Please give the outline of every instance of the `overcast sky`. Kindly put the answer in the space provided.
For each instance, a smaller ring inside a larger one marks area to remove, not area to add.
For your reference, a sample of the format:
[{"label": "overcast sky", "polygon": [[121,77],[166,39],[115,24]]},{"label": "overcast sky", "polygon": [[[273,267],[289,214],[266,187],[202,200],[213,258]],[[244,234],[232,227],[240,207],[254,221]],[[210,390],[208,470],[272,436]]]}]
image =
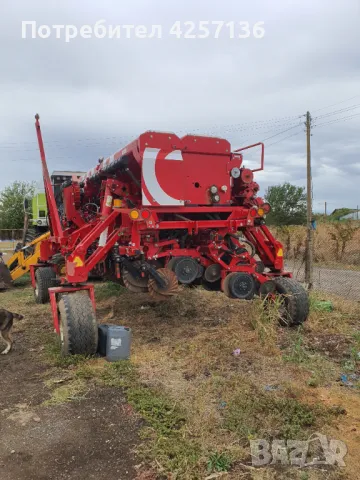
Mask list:
[{"label": "overcast sky", "polygon": [[[360,71],[360,8],[358,0],[240,1],[183,0],[179,2],[161,0],[73,1],[1,0],[0,9],[0,84],[0,148],[1,156],[0,189],[15,180],[42,180],[34,126],[34,114],[39,111],[50,170],[87,170],[95,165],[98,158],[116,151],[146,129],[173,131],[180,135],[189,132],[217,135],[230,139],[233,149],[274,136],[265,142],[265,172],[256,175],[263,193],[267,186],[287,181],[305,186],[306,146],[303,126],[295,126],[305,120],[304,115],[308,109],[314,117],[329,115],[314,121],[312,145],[314,208],[320,211],[327,200],[329,210],[344,206],[353,208],[360,203],[360,116],[320,126],[321,124],[360,113]],[[37,25],[93,25],[103,19],[105,25],[162,25],[162,38],[83,38],[79,36],[66,43],[64,37],[31,38],[29,28],[27,38],[22,39],[22,21],[36,21]],[[209,38],[177,38],[168,32],[175,21],[186,22],[217,21],[235,22],[236,36],[240,32],[239,21],[264,22],[265,34],[264,38],[230,38],[230,27],[223,27],[217,39],[212,28]]]}]

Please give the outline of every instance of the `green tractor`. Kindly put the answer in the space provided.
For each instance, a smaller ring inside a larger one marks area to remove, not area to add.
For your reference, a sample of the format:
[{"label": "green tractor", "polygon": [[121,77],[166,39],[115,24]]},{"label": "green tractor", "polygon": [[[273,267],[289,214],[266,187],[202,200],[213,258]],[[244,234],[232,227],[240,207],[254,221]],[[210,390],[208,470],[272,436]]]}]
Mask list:
[{"label": "green tractor", "polygon": [[31,242],[36,237],[45,233],[48,229],[47,209],[46,198],[44,189],[37,188],[34,193],[33,197],[31,199],[27,198],[24,199],[24,208],[25,216],[24,231],[25,235],[24,242],[25,243]]},{"label": "green tractor", "polygon": [[[36,264],[40,257],[40,245],[42,241],[48,238],[50,234],[48,224],[48,212],[44,188],[38,187],[31,198],[24,198],[24,227],[22,240],[17,244],[11,258],[5,261],[0,251],[0,290],[11,288],[13,286],[13,282],[28,272],[32,264]],[[64,182],[69,181],[74,175],[78,178],[85,174],[83,172],[55,171],[51,176],[52,185],[56,199],[61,193],[61,189]]]},{"label": "green tractor", "polygon": [[[22,242],[26,244],[33,241],[37,237],[44,234],[48,231],[48,220],[47,215],[48,213],[46,199],[44,188],[39,187],[35,189],[34,195],[31,199],[27,198],[24,200],[25,222],[24,227],[25,237]],[[61,193],[61,187],[63,183],[70,180],[74,176],[78,178],[85,174],[83,172],[61,171],[54,171],[51,176],[51,181],[56,199]]]}]

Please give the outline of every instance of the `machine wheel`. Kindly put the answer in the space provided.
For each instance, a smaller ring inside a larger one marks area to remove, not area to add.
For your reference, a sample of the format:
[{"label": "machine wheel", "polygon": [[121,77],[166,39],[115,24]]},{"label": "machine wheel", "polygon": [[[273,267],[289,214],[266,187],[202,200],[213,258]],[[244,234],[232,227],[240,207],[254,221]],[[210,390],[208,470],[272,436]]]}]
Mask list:
[{"label": "machine wheel", "polygon": [[61,351],[64,356],[77,354],[88,355],[92,355],[96,353],[98,344],[98,331],[96,319],[91,300],[87,294],[76,292],[77,293],[63,294],[58,304],[60,316],[60,327]]},{"label": "machine wheel", "polygon": [[221,277],[221,268],[220,264],[212,264],[206,268],[204,275],[204,278],[206,282],[211,283],[217,282]]},{"label": "machine wheel", "polygon": [[255,270],[256,272],[261,274],[264,273],[265,270],[265,266],[263,262],[261,261],[257,261],[256,263]]},{"label": "machine wheel", "polygon": [[34,295],[36,303],[40,304],[44,304],[50,301],[50,297],[49,296],[48,289],[53,286],[53,281],[56,277],[56,273],[54,271],[51,267],[41,267],[36,269],[35,274],[35,281],[36,285],[34,291]]},{"label": "machine wheel", "polygon": [[279,320],[282,325],[287,326],[293,326],[302,324],[307,319],[309,312],[309,298],[307,293],[300,283],[297,282],[290,278],[284,277],[276,277],[274,280],[276,287],[276,291],[282,298],[282,304],[279,309]]},{"label": "machine wheel", "polygon": [[183,257],[172,257],[167,264],[166,267],[167,268],[173,271],[176,265],[176,263]]},{"label": "machine wheel", "polygon": [[174,272],[179,282],[179,283],[183,284],[188,285],[195,281],[198,277],[199,273],[199,265],[193,258],[189,257],[181,257],[175,264],[172,269]]},{"label": "machine wheel", "polygon": [[246,273],[238,272],[231,273],[224,279],[223,286],[224,293],[231,298],[235,298],[243,300],[251,300],[254,296],[256,286],[254,278],[250,275]]},{"label": "machine wheel", "polygon": [[227,296],[230,298],[234,298],[230,290],[229,285],[231,278],[235,273],[230,273],[223,279],[222,284],[222,289],[226,296]]}]

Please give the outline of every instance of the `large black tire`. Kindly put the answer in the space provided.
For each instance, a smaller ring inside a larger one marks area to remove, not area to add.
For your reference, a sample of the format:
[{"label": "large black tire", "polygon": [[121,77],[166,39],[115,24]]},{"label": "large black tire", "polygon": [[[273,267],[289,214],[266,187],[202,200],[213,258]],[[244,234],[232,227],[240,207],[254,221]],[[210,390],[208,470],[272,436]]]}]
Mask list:
[{"label": "large black tire", "polygon": [[62,295],[58,305],[60,316],[60,325],[61,351],[64,356],[77,354],[88,355],[92,355],[96,353],[98,345],[98,330],[95,313],[90,298],[86,293],[78,292]]},{"label": "large black tire", "polygon": [[292,326],[301,325],[307,318],[309,314],[309,299],[308,294],[301,284],[291,278],[285,277],[276,277],[274,280],[277,292],[282,298],[282,304],[279,309],[280,313],[280,324],[287,326]]},{"label": "large black tire", "polygon": [[25,244],[30,243],[35,239],[38,235],[35,229],[36,228],[28,228],[28,229],[25,236]]},{"label": "large black tire", "polygon": [[54,286],[53,281],[56,277],[56,273],[54,271],[51,267],[41,267],[36,269],[35,274],[35,281],[36,285],[34,291],[34,295],[36,303],[40,304],[44,304],[49,302],[50,298],[48,290],[49,288]]}]

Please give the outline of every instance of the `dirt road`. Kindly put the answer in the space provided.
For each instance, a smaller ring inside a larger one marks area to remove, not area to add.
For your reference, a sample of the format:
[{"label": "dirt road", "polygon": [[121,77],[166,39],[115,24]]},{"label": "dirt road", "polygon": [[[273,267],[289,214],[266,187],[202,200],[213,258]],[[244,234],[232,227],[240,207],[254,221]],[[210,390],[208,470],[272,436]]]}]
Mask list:
[{"label": "dirt road", "polygon": [[[13,352],[6,356],[0,356],[1,385],[0,394],[0,480],[48,480],[73,479],[124,480],[136,478],[134,448],[138,441],[137,434],[137,419],[131,414],[126,414],[125,400],[119,389],[92,386],[81,399],[58,405],[43,405],[51,397],[51,390],[47,387],[48,379],[59,374],[41,359],[42,345],[41,338],[51,331],[48,315],[44,307],[44,314],[39,313],[39,307],[30,299],[21,297],[25,294],[19,291],[19,312],[26,316],[25,320],[17,323],[14,336],[16,342]],[[0,297],[2,306],[6,306],[9,292],[6,298]],[[4,349],[1,342],[0,350]]]}]

